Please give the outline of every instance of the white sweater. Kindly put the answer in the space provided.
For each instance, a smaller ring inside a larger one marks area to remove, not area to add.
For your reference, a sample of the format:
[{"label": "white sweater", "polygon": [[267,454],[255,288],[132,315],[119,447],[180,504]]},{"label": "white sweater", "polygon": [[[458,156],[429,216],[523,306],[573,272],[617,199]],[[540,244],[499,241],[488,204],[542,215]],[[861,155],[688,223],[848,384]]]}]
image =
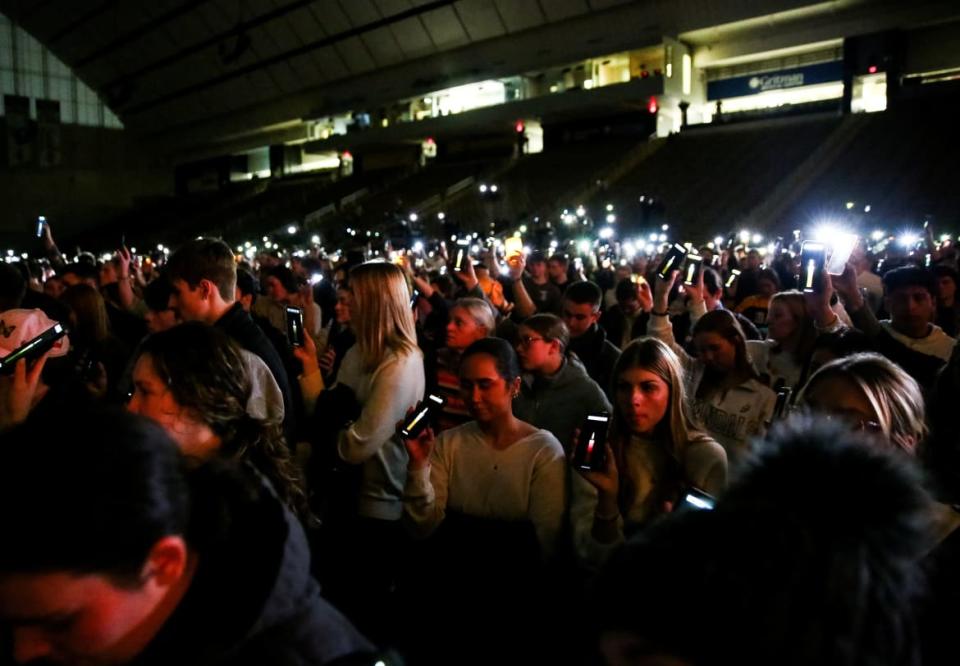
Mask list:
[{"label": "white sweater", "polygon": [[403,509],[414,531],[420,536],[428,536],[443,520],[447,508],[472,516],[510,521],[528,520],[533,525],[544,555],[548,556],[555,552],[565,510],[565,483],[566,467],[563,449],[558,440],[547,430],[538,430],[500,451],[488,444],[475,420],[441,433],[437,439],[427,467],[408,473]]},{"label": "white sweater", "polygon": [[408,457],[405,447],[396,436],[396,424],[405,417],[407,410],[423,398],[425,379],[422,354],[419,349],[403,355],[388,350],[379,366],[369,373],[363,370],[359,348],[355,344],[345,355],[338,374],[338,383],[346,385],[354,391],[362,409],[360,417],[339,434],[338,453],[345,462],[363,465],[363,478],[360,495],[359,515],[367,517],[389,520],[399,520],[403,510],[401,497],[406,482]]}]

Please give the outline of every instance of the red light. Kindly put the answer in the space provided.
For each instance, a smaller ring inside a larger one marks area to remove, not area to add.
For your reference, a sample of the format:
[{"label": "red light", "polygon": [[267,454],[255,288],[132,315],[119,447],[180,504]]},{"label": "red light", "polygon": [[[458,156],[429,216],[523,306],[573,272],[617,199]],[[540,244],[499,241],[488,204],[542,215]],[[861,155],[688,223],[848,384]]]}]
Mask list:
[{"label": "red light", "polygon": [[877,73],[878,69],[879,68],[875,65],[870,65],[868,68],[868,73],[873,74]]},{"label": "red light", "polygon": [[342,155],[342,159],[347,160],[352,160],[353,158],[352,154],[348,151],[344,151]]},{"label": "red light", "polygon": [[435,142],[433,138],[434,137],[428,137],[425,141],[425,143],[430,144],[434,144]]},{"label": "red light", "polygon": [[515,131],[518,133],[523,133],[525,130],[525,126],[523,122],[521,121],[517,121],[515,125]]},{"label": "red light", "polygon": [[651,96],[648,101],[647,108],[648,112],[655,115],[658,111],[659,107],[656,96]]},{"label": "red light", "polygon": [[649,77],[649,72],[646,70],[642,70],[640,73],[641,78],[645,79]]}]

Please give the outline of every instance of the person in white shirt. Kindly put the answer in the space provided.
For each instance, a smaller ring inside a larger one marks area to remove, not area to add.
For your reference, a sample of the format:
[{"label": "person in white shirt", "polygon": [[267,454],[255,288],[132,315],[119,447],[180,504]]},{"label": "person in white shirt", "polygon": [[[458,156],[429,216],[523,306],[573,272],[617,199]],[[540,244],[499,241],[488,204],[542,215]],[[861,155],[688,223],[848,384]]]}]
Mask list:
[{"label": "person in white shirt", "polygon": [[473,343],[463,353],[460,365],[461,389],[466,406],[474,420],[436,435],[430,426],[415,438],[404,440],[409,456],[407,479],[404,495],[404,517],[413,534],[422,538],[431,535],[450,512],[511,522],[527,521],[533,526],[543,555],[549,557],[555,553],[565,510],[565,458],[562,446],[553,435],[513,416],[512,400],[520,391],[520,372],[515,353],[507,341],[497,338],[486,338]]}]

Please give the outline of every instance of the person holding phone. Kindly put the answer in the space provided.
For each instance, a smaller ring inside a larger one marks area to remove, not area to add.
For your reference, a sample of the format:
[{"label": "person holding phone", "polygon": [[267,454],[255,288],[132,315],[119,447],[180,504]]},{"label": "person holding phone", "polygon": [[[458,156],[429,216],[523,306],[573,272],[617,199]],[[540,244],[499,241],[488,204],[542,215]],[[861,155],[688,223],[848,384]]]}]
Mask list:
[{"label": "person holding phone", "polygon": [[[694,323],[692,334],[696,357],[690,356],[675,340],[667,308],[668,297],[678,273],[674,270],[666,280],[655,280],[654,304],[647,330],[648,334],[661,340],[673,349],[684,366],[687,398],[695,420],[724,447],[731,465],[736,465],[750,449],[751,440],[765,431],[766,425],[771,419],[776,400],[775,392],[762,383],[753,366],[742,330],[733,313],[722,309],[707,312]],[[695,310],[704,311],[701,303],[692,305]],[[696,299],[699,293],[693,290],[691,297]]]},{"label": "person holding phone", "polygon": [[573,443],[572,434],[589,413],[610,412],[609,401],[600,386],[589,377],[584,366],[575,355],[568,353],[570,334],[566,325],[559,317],[549,314],[538,314],[525,320],[519,329],[516,350],[524,373],[519,395],[514,403],[514,414],[521,419],[552,432],[565,447]]},{"label": "person holding phone", "polygon": [[554,435],[514,416],[511,405],[520,391],[520,372],[515,353],[507,341],[497,338],[485,338],[472,343],[463,353],[460,365],[460,385],[464,402],[473,420],[437,435],[431,427],[426,428],[417,438],[403,440],[409,456],[407,480],[404,495],[404,519],[414,534],[420,537],[429,536],[444,520],[448,512],[507,521],[527,521],[533,526],[543,555],[547,558],[555,553],[565,507],[565,469],[563,448]]},{"label": "person holding phone", "polygon": [[715,497],[723,491],[727,476],[727,459],[724,448],[694,424],[686,399],[681,360],[665,343],[653,338],[644,338],[633,342],[622,351],[614,372],[615,397],[612,421],[606,443],[607,453],[604,469],[597,471],[578,470],[573,476],[571,519],[575,550],[581,562],[589,566],[598,566],[625,537],[671,507],[683,487],[692,486]]},{"label": "person holding phone", "polygon": [[[360,412],[354,420],[343,423],[335,435],[336,456],[357,471],[360,478],[355,497],[339,498],[350,507],[350,515],[335,528],[330,555],[337,575],[324,585],[332,598],[338,598],[373,634],[387,630],[389,593],[394,584],[398,561],[383,559],[383,552],[402,552],[405,538],[399,522],[403,514],[403,492],[406,483],[408,456],[397,435],[395,425],[423,397],[425,388],[423,356],[417,342],[409,289],[402,269],[393,263],[371,261],[354,267],[349,274],[351,294],[351,325],[358,341],[344,356],[333,391],[352,393]],[[301,382],[308,405],[324,388],[321,382],[309,387]],[[342,414],[322,413],[318,407],[316,418],[334,423]]]}]

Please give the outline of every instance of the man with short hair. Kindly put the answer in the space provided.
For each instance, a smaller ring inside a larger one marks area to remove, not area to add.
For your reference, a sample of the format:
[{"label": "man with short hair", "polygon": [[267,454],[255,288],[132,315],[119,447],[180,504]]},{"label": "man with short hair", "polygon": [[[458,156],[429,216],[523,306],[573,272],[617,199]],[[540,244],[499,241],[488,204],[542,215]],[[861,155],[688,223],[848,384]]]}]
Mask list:
[{"label": "man with short hair", "polygon": [[[704,268],[702,272],[703,290],[703,303],[706,312],[726,309],[722,302],[723,294],[723,283],[718,273],[713,268]],[[690,303],[688,300],[688,310],[671,318],[675,340],[681,341],[685,344],[692,331],[692,318],[689,309]],[[742,314],[731,311],[743,330],[745,340],[761,340],[762,336],[753,322]]]},{"label": "man with short hair", "polygon": [[595,283],[587,281],[570,284],[564,293],[563,310],[563,318],[570,332],[571,337],[569,347],[582,361],[590,377],[599,384],[609,399],[613,401],[613,392],[611,382],[614,368],[620,355],[620,349],[607,339],[606,331],[599,325],[602,291]]},{"label": "man with short hair", "polygon": [[550,281],[547,272],[547,264],[545,255],[538,251],[530,254],[525,260],[523,255],[508,258],[508,265],[510,269],[508,283],[512,285],[512,293],[516,307],[514,313],[515,320],[520,321],[534,314],[559,314],[561,310],[562,294],[559,288]]},{"label": "man with short hair", "polygon": [[[926,392],[932,388],[938,372],[949,359],[957,342],[932,322],[936,312],[934,278],[928,270],[915,266],[906,266],[889,271],[884,276],[884,309],[892,315],[889,320],[877,321],[857,286],[855,269],[849,263],[843,275],[832,278],[834,287],[841,296],[854,325],[868,336],[874,349],[899,365],[918,381]],[[832,322],[818,321],[820,327],[829,326]],[[833,313],[824,313],[819,318],[824,319]]]},{"label": "man with short hair", "polygon": [[609,339],[612,343],[622,350],[632,339],[646,335],[646,325],[648,317],[644,310],[638,294],[638,285],[633,282],[631,278],[625,278],[618,283],[615,290],[617,304],[608,310],[601,316],[599,323],[606,331]]},{"label": "man with short hair", "polygon": [[549,276],[550,282],[563,292],[570,283],[569,276],[569,260],[565,255],[557,253],[550,256],[547,262],[547,269]]},{"label": "man with short hair", "polygon": [[187,242],[170,257],[165,272],[173,291],[169,303],[183,321],[199,321],[222,329],[243,348],[259,356],[268,366],[282,392],[284,407],[284,431],[291,446],[294,441],[296,419],[295,415],[300,407],[294,399],[287,372],[279,355],[265,335],[236,299],[237,268],[232,250],[223,241],[209,238],[201,238]]},{"label": "man with short hair", "polygon": [[176,445],[161,428],[141,416],[84,404],[66,404],[56,418],[33,418],[6,434],[0,457],[0,527],[6,539],[0,558],[0,659],[3,663],[118,664],[270,664],[276,666],[312,664],[373,664],[377,656],[372,645],[335,609],[321,597],[318,584],[310,574],[310,551],[301,524],[256,472],[233,461],[212,461],[188,474]]}]

